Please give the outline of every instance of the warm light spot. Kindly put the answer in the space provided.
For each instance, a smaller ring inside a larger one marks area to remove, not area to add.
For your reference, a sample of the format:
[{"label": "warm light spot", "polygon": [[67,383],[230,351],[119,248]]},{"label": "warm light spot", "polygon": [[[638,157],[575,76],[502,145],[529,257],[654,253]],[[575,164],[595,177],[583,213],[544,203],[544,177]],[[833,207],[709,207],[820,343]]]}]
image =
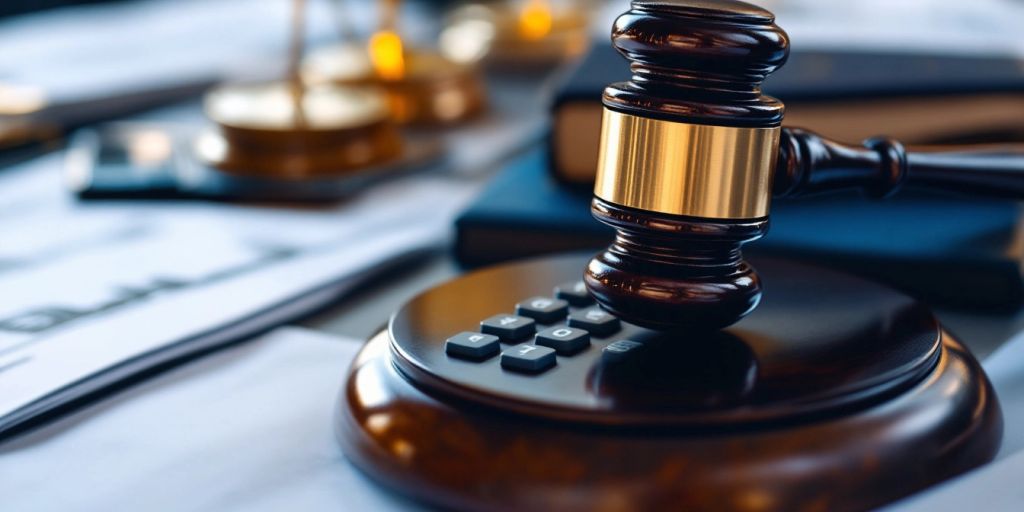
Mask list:
[{"label": "warm light spot", "polygon": [[450,89],[438,93],[433,100],[434,110],[438,118],[446,120],[452,120],[456,119],[465,113],[468,107],[466,97],[461,90]]},{"label": "warm light spot", "polygon": [[387,413],[375,413],[368,416],[365,422],[367,430],[377,435],[382,435],[391,427],[392,419],[391,415]]},{"label": "warm light spot", "polygon": [[493,22],[481,19],[467,19],[456,23],[444,29],[439,38],[439,47],[443,55],[451,60],[461,63],[473,63],[483,58],[489,51],[495,36],[495,30]]},{"label": "warm light spot", "polygon": [[735,496],[737,508],[748,510],[769,510],[777,508],[777,503],[773,495],[768,490],[752,488],[740,493]]},{"label": "warm light spot", "polygon": [[43,108],[47,105],[46,97],[43,90],[35,87],[18,85],[12,84],[0,83],[0,115],[17,115],[26,114],[37,111]]},{"label": "warm light spot", "polygon": [[172,149],[172,142],[170,136],[162,131],[154,130],[143,130],[134,134],[130,140],[127,148],[132,164],[142,167],[151,166],[155,164],[161,164],[171,157]]},{"label": "warm light spot", "polygon": [[398,34],[391,31],[384,30],[376,33],[370,38],[368,47],[370,59],[374,69],[380,77],[386,80],[397,80],[402,78],[405,72],[405,64],[403,50],[403,44]]},{"label": "warm light spot", "polygon": [[519,33],[524,39],[531,40],[538,40],[543,38],[551,32],[552,20],[551,8],[547,0],[527,0],[527,3],[520,13],[519,20]]},{"label": "warm light spot", "polygon": [[415,449],[411,443],[403,439],[395,439],[391,445],[391,451],[397,458],[403,461],[409,461],[415,454]]}]

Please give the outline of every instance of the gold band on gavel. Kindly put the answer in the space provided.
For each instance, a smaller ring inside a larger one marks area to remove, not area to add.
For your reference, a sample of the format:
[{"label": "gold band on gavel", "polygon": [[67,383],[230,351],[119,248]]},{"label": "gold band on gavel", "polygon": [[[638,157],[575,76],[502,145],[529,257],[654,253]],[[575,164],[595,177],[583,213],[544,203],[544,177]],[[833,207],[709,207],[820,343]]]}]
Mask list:
[{"label": "gold band on gavel", "polygon": [[599,159],[594,192],[597,197],[619,205],[661,213],[719,219],[749,219],[768,216],[772,182],[779,141],[780,128],[746,128],[691,124],[645,118],[604,109]]}]

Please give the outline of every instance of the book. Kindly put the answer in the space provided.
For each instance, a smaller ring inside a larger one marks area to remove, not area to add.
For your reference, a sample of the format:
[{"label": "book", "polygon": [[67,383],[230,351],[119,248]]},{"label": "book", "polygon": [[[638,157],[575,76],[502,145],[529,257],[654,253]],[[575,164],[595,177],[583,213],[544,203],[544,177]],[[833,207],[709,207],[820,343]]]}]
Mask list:
[{"label": "book", "polygon": [[[1020,121],[1024,116],[1024,68],[1019,58],[994,56],[989,57],[840,51],[793,51],[787,63],[765,81],[764,92],[786,103],[785,125],[806,128],[843,142],[854,143],[875,135],[891,136],[908,144],[1020,140],[1024,139]],[[629,79],[629,63],[608,43],[594,45],[591,51],[567,77],[555,97],[552,107],[552,126],[549,144],[553,172],[562,181],[586,186],[592,183],[597,163],[602,110],[601,95],[605,85]]]},{"label": "book", "polygon": [[[913,192],[890,200],[874,200],[850,193],[774,202],[769,233],[762,239],[743,246],[745,255],[774,255],[827,266],[885,282],[934,304],[991,311],[1014,311],[1024,304],[1024,279],[1020,270],[1024,252],[1019,207],[1017,203]],[[456,221],[455,258],[464,266],[471,267],[568,250],[600,250],[612,240],[613,230],[590,217],[590,192],[567,186],[552,177],[544,149],[538,147],[506,166]]]}]

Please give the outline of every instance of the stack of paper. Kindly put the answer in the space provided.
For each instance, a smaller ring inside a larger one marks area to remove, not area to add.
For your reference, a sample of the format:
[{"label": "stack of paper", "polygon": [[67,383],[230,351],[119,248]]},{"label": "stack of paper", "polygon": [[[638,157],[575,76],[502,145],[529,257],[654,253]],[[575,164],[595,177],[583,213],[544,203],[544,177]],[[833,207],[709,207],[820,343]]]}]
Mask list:
[{"label": "stack of paper", "polygon": [[247,511],[316,510],[391,510],[417,507],[377,486],[347,463],[332,434],[332,417],[345,370],[359,345],[356,340],[341,339],[301,329],[286,328],[156,378],[91,408],[0,446],[0,473],[3,477],[3,510],[41,510],[243,510]]},{"label": "stack of paper", "polygon": [[196,203],[75,203],[62,188],[60,156],[55,155],[0,173],[0,390],[0,437],[17,429],[42,414],[148,368],[248,336],[308,312],[335,298],[363,278],[446,242],[452,219],[475,187],[468,182],[440,177],[417,177],[379,185],[350,202],[324,209],[282,209]]}]

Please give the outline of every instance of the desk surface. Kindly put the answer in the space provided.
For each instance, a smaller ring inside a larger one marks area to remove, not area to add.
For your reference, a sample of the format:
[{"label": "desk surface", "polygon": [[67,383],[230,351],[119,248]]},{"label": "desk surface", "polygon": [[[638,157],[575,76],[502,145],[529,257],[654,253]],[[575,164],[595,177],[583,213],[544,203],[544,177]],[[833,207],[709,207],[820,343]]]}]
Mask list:
[{"label": "desk surface", "polygon": [[384,326],[394,311],[404,303],[419,293],[431,287],[444,282],[458,275],[461,271],[449,255],[443,254],[436,254],[396,269],[369,284],[360,287],[348,294],[339,302],[298,322],[300,326],[341,336],[363,340],[367,339]]}]

